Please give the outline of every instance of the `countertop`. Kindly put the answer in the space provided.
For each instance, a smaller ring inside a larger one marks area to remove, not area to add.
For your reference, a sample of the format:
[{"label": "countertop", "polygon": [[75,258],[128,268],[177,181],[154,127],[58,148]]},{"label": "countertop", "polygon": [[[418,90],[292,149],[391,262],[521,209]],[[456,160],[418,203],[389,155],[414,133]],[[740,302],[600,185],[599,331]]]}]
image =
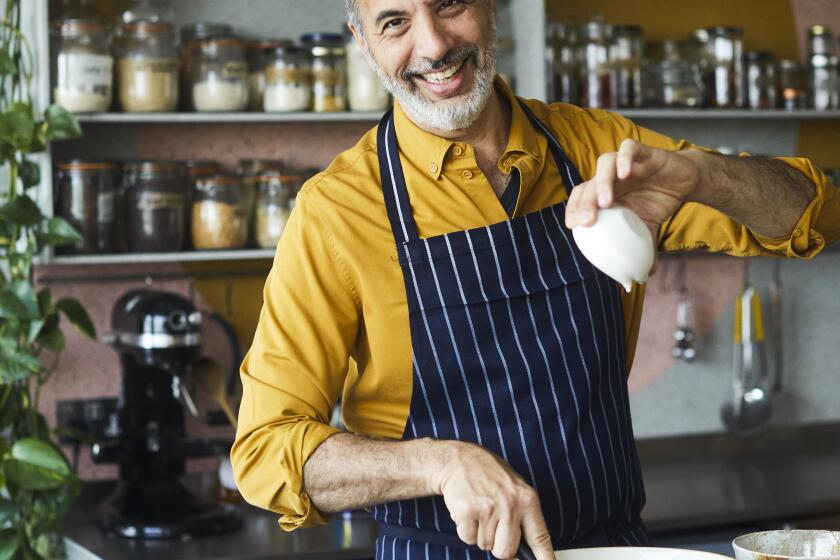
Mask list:
[{"label": "countertop", "polygon": [[[757,436],[741,439],[723,435],[700,436],[643,441],[638,443],[648,497],[643,516],[659,544],[732,553],[727,544],[732,536],[761,529],[792,525],[804,527],[840,528],[840,424],[771,430]],[[352,560],[373,558],[376,524],[363,512],[335,516],[328,525],[285,534],[277,525],[275,515],[244,505],[240,507],[244,522],[242,530],[222,535],[181,541],[129,541],[103,535],[90,519],[96,502],[107,490],[109,483],[91,483],[64,523],[69,559],[174,560],[201,558],[214,560],[280,558],[287,559]]]}]

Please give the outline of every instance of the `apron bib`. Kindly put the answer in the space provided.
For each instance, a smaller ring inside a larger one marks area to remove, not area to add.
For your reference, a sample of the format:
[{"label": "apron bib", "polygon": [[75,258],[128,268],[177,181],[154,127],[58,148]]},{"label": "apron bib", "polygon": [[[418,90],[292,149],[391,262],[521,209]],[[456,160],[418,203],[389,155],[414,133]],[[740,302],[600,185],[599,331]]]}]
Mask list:
[{"label": "apron bib", "polygon": [[[406,286],[412,347],[413,391],[403,439],[426,437],[473,442],[501,456],[537,491],[555,549],[612,545],[650,545],[650,540],[640,518],[645,496],[632,430],[625,373],[626,361],[624,317],[618,284],[593,267],[581,254],[564,224],[565,202],[494,225],[423,239],[419,238],[399,157],[392,111],[387,112],[378,128],[378,154],[383,192]],[[441,496],[388,503],[372,507],[372,515],[381,525],[376,554],[378,560],[472,558],[490,558],[490,554],[461,542]],[[551,132],[520,102],[533,125],[546,137],[567,192],[583,180]]]}]

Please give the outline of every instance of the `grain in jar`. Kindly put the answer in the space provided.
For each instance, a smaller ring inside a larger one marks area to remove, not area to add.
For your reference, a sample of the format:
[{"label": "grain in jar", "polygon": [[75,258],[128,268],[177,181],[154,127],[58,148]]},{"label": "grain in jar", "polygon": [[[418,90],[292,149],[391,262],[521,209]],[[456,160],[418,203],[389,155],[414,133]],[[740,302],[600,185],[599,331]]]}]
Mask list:
[{"label": "grain in jar", "polygon": [[240,39],[225,37],[198,40],[193,53],[193,64],[192,99],[195,110],[201,112],[241,111],[247,107],[248,97],[247,67],[243,43]]},{"label": "grain in jar", "polygon": [[362,49],[351,34],[346,41],[348,96],[349,107],[351,111],[363,111],[378,112],[385,111],[390,103],[390,95],[383,87],[375,71],[369,64]]},{"label": "grain in jar", "polygon": [[185,246],[186,183],[183,164],[179,162],[147,161],[126,163],[123,169],[123,188],[122,203],[127,226],[126,237],[127,249],[131,252],[169,252],[182,250]]},{"label": "grain in jar", "polygon": [[264,110],[268,112],[282,112],[305,111],[310,108],[312,96],[311,71],[311,58],[308,52],[290,43],[278,46],[266,53],[265,72],[266,81],[263,104]]},{"label": "grain in jar", "polygon": [[284,229],[293,208],[297,191],[302,183],[302,176],[284,174],[277,172],[267,172],[259,176],[255,216],[255,235],[257,245],[262,248],[275,248]]},{"label": "grain in jar", "polygon": [[312,109],[316,112],[328,112],[345,111],[347,107],[346,96],[346,82],[347,66],[346,55],[343,40],[341,35],[325,33],[312,33],[301,36],[301,42],[304,48],[309,50],[312,56]]},{"label": "grain in jar", "polygon": [[172,26],[163,22],[138,21],[124,26],[117,46],[119,97],[120,104],[123,110],[129,112],[165,112],[172,111],[177,107],[178,97],[179,61],[177,55]]},{"label": "grain in jar", "polygon": [[186,236],[187,245],[191,245],[191,221],[192,215],[191,211],[192,205],[195,195],[195,190],[196,182],[200,179],[225,172],[224,166],[216,160],[186,160],[184,162],[186,183],[185,228],[188,233]]},{"label": "grain in jar", "polygon": [[246,246],[248,239],[250,215],[248,205],[248,195],[241,179],[231,175],[219,174],[197,180],[192,208],[192,241],[194,248],[201,250],[212,249],[238,249]]},{"label": "grain in jar", "polygon": [[233,36],[233,29],[230,25],[218,23],[206,23],[202,22],[182,26],[180,32],[180,55],[181,59],[179,83],[179,105],[182,110],[190,111],[194,109],[192,102],[192,91],[191,86],[194,67],[193,53],[196,47],[197,42],[204,39],[227,37]]},{"label": "grain in jar", "polygon": [[51,36],[52,44],[51,51],[56,53],[52,63],[53,101],[70,112],[104,112],[110,108],[113,94],[113,58],[110,51],[110,43],[107,29],[103,23],[93,20],[64,19],[53,24]]},{"label": "grain in jar", "polygon": [[65,219],[81,233],[82,239],[76,245],[57,248],[62,253],[92,254],[113,252],[115,248],[114,243],[116,237],[115,222],[116,185],[119,167],[114,163],[75,160],[57,165],[56,198],[55,214]]}]

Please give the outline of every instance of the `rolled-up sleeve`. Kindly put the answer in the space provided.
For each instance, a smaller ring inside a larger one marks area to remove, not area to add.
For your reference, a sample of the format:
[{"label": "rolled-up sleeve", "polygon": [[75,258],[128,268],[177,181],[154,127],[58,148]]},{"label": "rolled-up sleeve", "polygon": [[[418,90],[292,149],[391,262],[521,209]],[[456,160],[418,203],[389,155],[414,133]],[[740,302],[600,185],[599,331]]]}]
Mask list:
[{"label": "rolled-up sleeve", "polygon": [[[770,238],[752,231],[718,210],[699,203],[686,203],[669,219],[662,224],[659,234],[659,250],[666,251],[703,250],[713,252],[722,252],[737,256],[774,256],[800,258],[812,258],[826,246],[840,238],[840,190],[829,182],[824,174],[807,159],[780,157],[776,159],[801,172],[815,184],[816,193],[800,217],[790,235],[782,238]],[[613,122],[616,133],[616,145],[626,138],[632,138],[644,144],[667,150],[706,149],[682,140],[678,141],[653,131],[637,126],[628,120],[616,115]]]},{"label": "rolled-up sleeve", "polygon": [[342,389],[359,323],[358,299],[328,230],[309,195],[303,190],[279,243],[273,265],[264,288],[262,309],[252,345],[240,367],[243,391],[237,432],[231,455],[236,482],[244,498],[253,505],[279,513],[281,527],[288,530],[325,522],[328,518],[316,510],[303,490],[303,466],[322,442],[339,431],[329,425],[330,417]]}]

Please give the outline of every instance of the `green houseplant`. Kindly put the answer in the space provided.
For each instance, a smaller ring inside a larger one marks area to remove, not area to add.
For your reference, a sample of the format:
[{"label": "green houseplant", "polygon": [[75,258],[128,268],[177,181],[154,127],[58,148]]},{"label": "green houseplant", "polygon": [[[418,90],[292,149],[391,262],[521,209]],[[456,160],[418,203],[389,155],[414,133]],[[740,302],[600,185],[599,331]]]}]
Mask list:
[{"label": "green houseplant", "polygon": [[11,558],[59,558],[64,556],[63,543],[58,534],[58,523],[79,492],[80,482],[71,470],[63,453],[53,442],[45,419],[38,409],[40,389],[52,374],[65,343],[61,328],[62,316],[89,337],[95,337],[93,324],[78,301],[68,298],[53,301],[50,289],[36,289],[32,270],[33,258],[47,248],[76,243],[81,236],[66,220],[44,216],[31,195],[40,182],[40,168],[30,155],[45,151],[48,142],[78,136],[82,132],[73,116],[56,105],[36,114],[32,99],[33,56],[30,45],[21,32],[21,3],[30,0],[5,0],[0,28],[0,165],[6,177],[0,184],[0,560]]}]

